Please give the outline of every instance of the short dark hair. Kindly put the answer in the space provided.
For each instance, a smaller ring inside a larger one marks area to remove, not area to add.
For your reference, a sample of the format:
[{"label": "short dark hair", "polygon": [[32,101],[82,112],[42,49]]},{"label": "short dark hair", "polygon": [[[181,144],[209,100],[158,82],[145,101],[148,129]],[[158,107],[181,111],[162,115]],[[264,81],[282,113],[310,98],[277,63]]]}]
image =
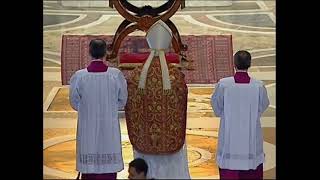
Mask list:
[{"label": "short dark hair", "polygon": [[96,59],[98,59],[104,57],[106,53],[107,47],[106,42],[104,40],[100,39],[93,39],[95,40],[91,40],[89,46],[89,52],[92,57]]},{"label": "short dark hair", "polygon": [[234,56],[234,63],[237,69],[242,70],[247,70],[251,65],[251,55],[248,51],[242,50],[238,51]]},{"label": "short dark hair", "polygon": [[137,173],[139,173],[143,172],[146,177],[148,170],[148,166],[146,162],[144,160],[140,158],[137,158],[135,159],[129,163],[129,167],[134,167]]}]

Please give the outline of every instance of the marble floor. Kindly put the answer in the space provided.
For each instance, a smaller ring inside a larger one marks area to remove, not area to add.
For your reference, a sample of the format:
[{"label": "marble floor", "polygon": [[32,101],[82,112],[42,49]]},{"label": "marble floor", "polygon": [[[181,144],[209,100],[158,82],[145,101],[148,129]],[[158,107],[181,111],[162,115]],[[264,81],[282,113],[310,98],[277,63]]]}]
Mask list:
[{"label": "marble floor", "polygon": [[[44,169],[43,173],[45,179],[72,179],[76,178],[75,163],[75,138],[77,113],[71,109],[68,101],[68,87],[61,85],[61,61],[60,54],[62,34],[104,34],[113,35],[116,29],[123,19],[116,11],[108,7],[66,7],[55,1],[44,1],[44,16],[43,67],[44,75],[43,88],[44,121],[43,134],[43,154],[44,158],[43,165]],[[261,119],[264,139],[264,148],[266,155],[266,160],[264,168],[264,179],[275,179],[275,160],[276,156],[275,133],[276,121],[275,114],[276,108],[275,99],[276,95],[275,90],[276,81],[275,76],[276,61],[275,54],[275,0],[245,1],[233,1],[232,5],[224,6],[202,6],[187,7],[177,12],[171,19],[176,25],[181,35],[204,35],[233,34],[233,50],[245,49],[251,52],[253,58],[250,72],[251,76],[264,81],[267,89],[271,104]],[[187,127],[187,137],[189,168],[192,178],[219,179],[217,166],[215,162],[215,153],[217,145],[219,118],[215,117],[209,102],[214,88],[212,84],[203,85],[189,85]],[[127,165],[132,159],[132,150],[128,137],[123,112],[119,112],[121,119],[122,142],[125,165],[125,169],[118,174],[118,178],[127,178]],[[144,34],[137,31],[137,35]]]}]

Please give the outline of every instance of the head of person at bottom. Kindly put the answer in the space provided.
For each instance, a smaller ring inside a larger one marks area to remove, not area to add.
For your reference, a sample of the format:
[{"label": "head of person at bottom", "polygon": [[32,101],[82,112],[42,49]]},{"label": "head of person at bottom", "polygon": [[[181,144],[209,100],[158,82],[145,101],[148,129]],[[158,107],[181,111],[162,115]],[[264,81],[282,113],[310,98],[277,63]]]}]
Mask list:
[{"label": "head of person at bottom", "polygon": [[148,166],[146,162],[142,159],[141,158],[137,158],[135,159],[129,163],[129,167],[128,172],[129,174],[128,179],[146,179],[147,174],[148,170]]},{"label": "head of person at bottom", "polygon": [[104,40],[100,39],[93,39],[95,40],[91,40],[89,46],[89,53],[91,57],[92,60],[100,59],[104,59],[106,55],[107,47],[106,42]]},{"label": "head of person at bottom", "polygon": [[239,50],[241,51],[236,52],[234,56],[234,64],[236,71],[245,71],[245,72],[250,68],[251,64],[251,54],[247,51],[243,50]]}]

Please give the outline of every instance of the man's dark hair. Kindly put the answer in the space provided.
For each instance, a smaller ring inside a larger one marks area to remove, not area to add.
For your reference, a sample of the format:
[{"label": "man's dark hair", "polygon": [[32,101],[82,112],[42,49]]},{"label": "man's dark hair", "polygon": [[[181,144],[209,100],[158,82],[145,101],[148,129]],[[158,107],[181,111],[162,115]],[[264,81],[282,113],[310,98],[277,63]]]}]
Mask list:
[{"label": "man's dark hair", "polygon": [[251,56],[249,52],[247,51],[241,50],[237,52],[234,56],[234,63],[237,69],[240,70],[247,70],[251,65]]},{"label": "man's dark hair", "polygon": [[134,167],[136,171],[136,172],[140,173],[143,172],[146,177],[148,170],[148,166],[144,160],[140,158],[137,158],[135,159],[129,163],[129,167]]},{"label": "man's dark hair", "polygon": [[89,52],[92,57],[96,59],[99,59],[105,56],[107,48],[106,42],[104,40],[100,39],[93,39],[95,40],[91,40],[89,46]]}]

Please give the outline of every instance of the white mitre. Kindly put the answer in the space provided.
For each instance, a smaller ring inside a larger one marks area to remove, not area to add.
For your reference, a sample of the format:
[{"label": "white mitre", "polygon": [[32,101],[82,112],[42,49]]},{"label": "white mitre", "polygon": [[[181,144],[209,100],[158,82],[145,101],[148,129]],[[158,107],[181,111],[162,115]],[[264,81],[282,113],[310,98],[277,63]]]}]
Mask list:
[{"label": "white mitre", "polygon": [[170,46],[172,41],[172,32],[168,25],[161,20],[159,20],[151,26],[147,32],[146,37],[148,44],[151,49],[169,49]]},{"label": "white mitre", "polygon": [[144,65],[141,73],[138,87],[142,90],[145,88],[147,73],[154,56],[159,56],[162,74],[163,85],[163,89],[166,93],[166,91],[171,89],[171,85],[169,76],[169,72],[165,56],[165,54],[164,50],[169,49],[170,46],[172,41],[172,32],[168,25],[161,20],[159,20],[152,25],[147,32],[146,37],[149,47],[152,49],[149,56]]}]

